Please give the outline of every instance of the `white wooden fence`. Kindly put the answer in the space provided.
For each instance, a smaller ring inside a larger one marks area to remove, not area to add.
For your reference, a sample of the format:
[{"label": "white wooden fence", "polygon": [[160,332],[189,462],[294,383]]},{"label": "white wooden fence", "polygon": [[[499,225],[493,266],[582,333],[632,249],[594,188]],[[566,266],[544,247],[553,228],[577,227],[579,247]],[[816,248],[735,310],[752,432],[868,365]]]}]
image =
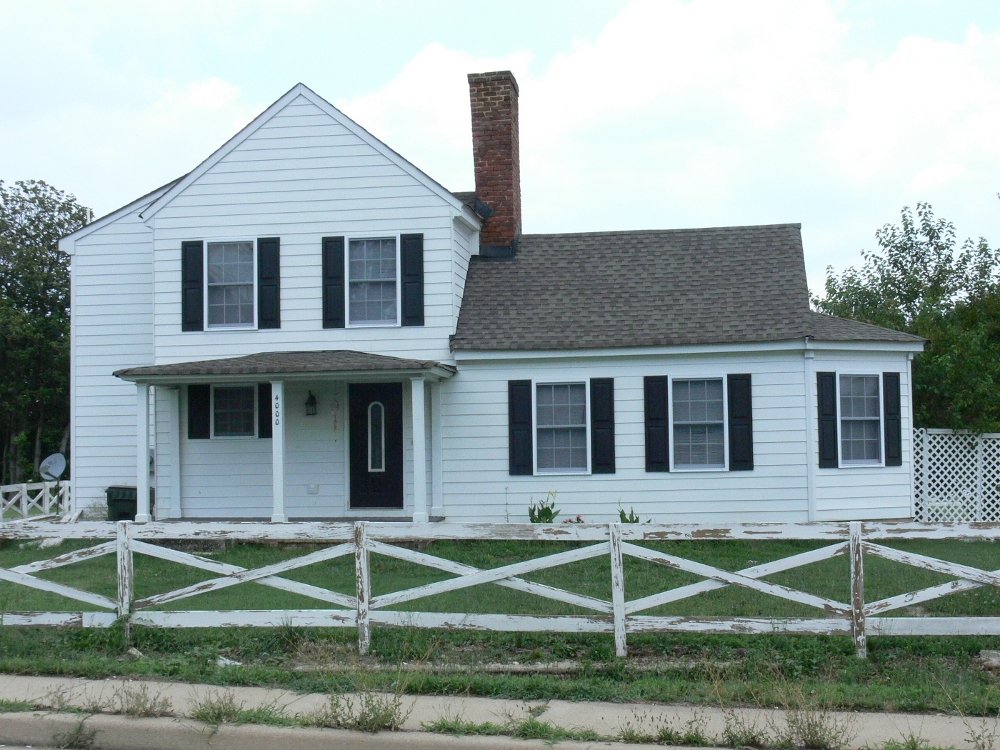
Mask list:
[{"label": "white wooden fence", "polygon": [[[179,523],[86,522],[75,524],[8,524],[0,527],[0,540],[97,540],[97,545],[0,571],[0,579],[99,607],[105,611],[2,613],[3,625],[108,627],[121,617],[127,626],[172,627],[320,626],[358,628],[360,652],[367,653],[372,626],[403,626],[452,629],[613,633],[617,655],[625,656],[628,633],[802,633],[851,635],[859,658],[866,655],[866,636],[907,635],[1000,635],[1000,617],[884,617],[885,613],[984,585],[1000,586],[1000,572],[978,569],[884,546],[879,541],[929,539],[1000,540],[1000,524],[936,525],[913,523],[866,523],[742,524],[733,526],[585,524],[578,525],[357,523],[353,524]],[[590,610],[589,615],[519,615],[393,611],[389,607],[488,582]],[[816,540],[830,543],[821,548],[733,572],[642,546],[642,542],[673,540],[751,540]],[[817,608],[816,618],[645,616],[643,611],[733,585]],[[583,542],[571,550],[490,569],[480,569],[398,545],[442,539]],[[158,611],[155,607],[249,581],[318,600],[335,608],[284,610],[212,610]],[[260,568],[248,569],[158,545],[167,539],[313,544],[330,546]],[[863,565],[866,554],[952,576],[957,580],[872,602],[865,602]],[[607,601],[523,579],[525,574],[604,555],[610,556],[612,598]],[[843,602],[762,580],[770,575],[846,554],[850,560],[850,588]],[[134,555],[145,555],[216,573],[217,578],[136,600]],[[369,558],[371,552],[454,574],[453,578],[372,597]],[[37,577],[38,573],[112,553],[117,557],[117,595],[115,599]],[[630,600],[626,597],[623,558],[629,556],[693,574],[705,580]],[[347,594],[283,578],[282,574],[309,565],[353,554],[357,591]]]},{"label": "white wooden fence", "polygon": [[918,521],[933,523],[946,522],[1000,522],[1000,433],[977,435],[968,432],[940,429],[916,429],[914,433],[914,518]]},{"label": "white wooden fence", "polygon": [[71,482],[65,480],[39,483],[25,483],[0,486],[0,522],[14,518],[26,519],[34,515],[63,515],[69,513],[71,506],[70,490]]}]

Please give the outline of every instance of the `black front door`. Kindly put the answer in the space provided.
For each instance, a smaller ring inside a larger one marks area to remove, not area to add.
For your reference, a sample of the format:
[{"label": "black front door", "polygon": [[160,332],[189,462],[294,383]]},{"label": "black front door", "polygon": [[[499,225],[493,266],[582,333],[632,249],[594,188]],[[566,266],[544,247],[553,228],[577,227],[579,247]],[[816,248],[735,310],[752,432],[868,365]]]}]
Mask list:
[{"label": "black front door", "polygon": [[403,490],[402,383],[397,383],[349,384],[350,478],[350,507],[354,509],[375,508],[400,509],[404,507]]}]

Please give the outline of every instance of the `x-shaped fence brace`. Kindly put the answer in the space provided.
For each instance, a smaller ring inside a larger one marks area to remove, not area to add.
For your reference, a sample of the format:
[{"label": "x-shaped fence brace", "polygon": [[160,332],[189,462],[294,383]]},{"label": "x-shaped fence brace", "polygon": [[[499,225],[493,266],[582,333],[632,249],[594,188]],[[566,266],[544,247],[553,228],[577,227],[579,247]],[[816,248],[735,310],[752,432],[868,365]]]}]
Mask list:
[{"label": "x-shaped fence brace", "polygon": [[[104,538],[114,532],[116,540],[0,571],[0,579],[114,611],[125,623],[179,627],[218,625],[274,625],[288,622],[301,625],[358,626],[360,651],[367,652],[372,624],[507,630],[614,632],[617,653],[624,655],[626,632],[852,632],[859,657],[866,653],[866,632],[890,634],[919,633],[1000,632],[1000,618],[874,618],[879,614],[987,585],[1000,586],[1000,573],[888,547],[862,539],[862,526],[857,521],[848,525],[848,540],[733,572],[623,540],[621,524],[606,525],[606,541],[601,541],[598,527],[576,538],[596,540],[593,544],[485,570],[401,546],[397,542],[423,539],[419,527],[379,532],[394,545],[372,537],[369,523],[358,522],[351,541],[325,536],[321,530],[305,534],[311,542],[335,544],[314,552],[251,569],[140,540],[143,526],[121,523],[104,531]],[[589,610],[596,615],[521,615],[388,611],[389,607],[489,583]],[[737,586],[823,610],[822,619],[648,616],[637,613],[730,586]],[[337,606],[332,610],[151,611],[156,607],[251,581]],[[862,558],[865,554],[951,576],[956,580],[865,604]],[[844,554],[851,560],[851,603],[845,603],[762,579]],[[610,554],[612,597],[610,601],[523,579],[527,574]],[[133,555],[141,554],[217,574],[215,578],[136,600]],[[118,600],[38,577],[39,573],[110,554],[118,555]],[[372,597],[369,557],[372,553],[443,571],[454,577]],[[631,557],[682,571],[705,579],[629,601],[625,599],[623,557]],[[281,577],[292,571],[355,554],[356,596]],[[74,621],[63,613],[9,613],[2,620],[9,624],[110,624],[115,614],[83,613]],[[540,538],[536,530],[520,531],[500,526],[494,538]],[[663,526],[629,534],[633,539],[671,534],[681,528]],[[76,538],[95,538],[101,530],[82,529]],[[233,525],[233,538],[248,538],[246,529]],[[956,538],[945,529],[936,528],[935,538]],[[884,523],[873,530],[882,538],[891,534]],[[446,530],[438,528],[432,538],[450,538]],[[228,538],[226,530],[215,530],[213,538]],[[829,528],[812,538],[830,539]],[[477,527],[478,538],[492,538]],[[464,538],[461,526],[453,537]],[[997,535],[981,530],[985,539]],[[683,531],[694,539],[691,526]],[[17,538],[30,538],[23,530]]]}]

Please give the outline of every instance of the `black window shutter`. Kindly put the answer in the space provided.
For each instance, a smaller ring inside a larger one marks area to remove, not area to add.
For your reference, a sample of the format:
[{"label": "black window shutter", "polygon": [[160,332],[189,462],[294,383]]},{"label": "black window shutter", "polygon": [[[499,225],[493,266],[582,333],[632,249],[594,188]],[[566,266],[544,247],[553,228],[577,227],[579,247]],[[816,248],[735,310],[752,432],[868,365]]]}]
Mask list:
[{"label": "black window shutter", "polygon": [[322,275],[323,297],[323,328],[345,328],[345,320],[344,237],[323,237],[322,242]]},{"label": "black window shutter", "polygon": [[831,372],[817,372],[818,403],[819,461],[819,468],[838,468],[838,434],[836,401],[837,397],[836,374]]},{"label": "black window shutter", "polygon": [[258,433],[258,438],[273,438],[271,412],[271,397],[272,391],[270,382],[258,383],[257,387]]},{"label": "black window shutter", "polygon": [[401,322],[403,326],[424,326],[424,279],[423,256],[423,234],[406,234],[401,236],[401,251],[402,309]]},{"label": "black window shutter", "polygon": [[615,474],[615,432],[614,409],[614,378],[591,378],[591,404],[592,474]]},{"label": "black window shutter", "polygon": [[646,472],[669,472],[669,431],[668,408],[668,376],[647,376],[644,380],[645,439]]},{"label": "black window shutter", "polygon": [[526,380],[508,381],[509,415],[509,475],[531,475],[533,471],[532,414],[531,380]]},{"label": "black window shutter", "polygon": [[900,373],[885,372],[883,376],[883,380],[885,447],[885,466],[902,466],[901,403],[900,382]]},{"label": "black window shutter", "polygon": [[729,471],[748,471],[753,470],[752,388],[750,374],[729,374],[728,379],[728,418],[729,440]]},{"label": "black window shutter", "polygon": [[258,290],[258,306],[257,317],[259,329],[273,329],[281,327],[280,314],[280,238],[262,238],[257,240]]},{"label": "black window shutter", "polygon": [[184,241],[182,247],[182,331],[204,331],[203,281],[204,277],[204,253],[202,241]]},{"label": "black window shutter", "polygon": [[211,394],[210,385],[204,384],[189,385],[187,390],[188,396],[188,439],[210,439],[211,401]]}]

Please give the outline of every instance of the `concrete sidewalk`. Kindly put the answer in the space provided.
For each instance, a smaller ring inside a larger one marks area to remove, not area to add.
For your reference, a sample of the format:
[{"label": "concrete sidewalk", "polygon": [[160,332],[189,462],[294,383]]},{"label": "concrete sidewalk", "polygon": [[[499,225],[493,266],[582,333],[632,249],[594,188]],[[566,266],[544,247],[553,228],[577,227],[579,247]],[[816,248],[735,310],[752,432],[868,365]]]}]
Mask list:
[{"label": "concrete sidewalk", "polygon": [[[294,747],[395,747],[394,735],[409,747],[527,747],[538,743],[490,737],[466,738],[454,745],[447,737],[426,732],[422,725],[445,716],[475,722],[503,723],[509,719],[525,719],[532,708],[545,707],[538,719],[569,729],[588,729],[613,739],[629,723],[655,733],[655,726],[664,722],[679,730],[691,720],[700,720],[708,737],[720,738],[727,722],[721,709],[678,705],[551,701],[530,703],[472,697],[404,696],[404,709],[413,708],[400,733],[374,735],[323,729],[290,729],[246,725],[208,729],[187,718],[196,702],[230,691],[245,710],[272,705],[289,715],[314,713],[327,705],[328,696],[258,688],[232,688],[153,681],[94,680],[0,675],[0,700],[26,701],[55,711],[117,705],[116,690],[120,696],[127,686],[145,685],[149,696],[169,700],[173,718],[141,719],[102,715],[88,719],[88,726],[135,740],[133,745],[122,745],[107,738],[96,747],[155,750],[168,745],[148,744],[141,726],[161,738],[173,732],[169,748],[207,748],[205,737],[212,735],[212,747],[218,748],[224,736],[243,742],[246,749],[249,736],[276,739],[281,732],[292,732],[297,739]],[[853,735],[852,748],[878,747],[890,740],[901,741],[911,734],[928,742],[931,747],[973,749],[969,729],[995,731],[1000,746],[1000,727],[995,719],[964,719],[955,716],[890,713],[832,713],[837,723],[850,723]],[[6,714],[0,717],[0,743],[41,745],[53,742],[52,735],[67,732],[64,728],[44,736],[51,726],[78,725],[81,716],[61,714],[42,717],[30,712],[23,714]],[[781,710],[737,709],[738,716],[761,727],[786,725]],[[26,738],[12,734],[14,724],[46,728]],[[579,747],[591,747],[607,743],[581,743]],[[558,743],[569,748],[579,743]]]}]

